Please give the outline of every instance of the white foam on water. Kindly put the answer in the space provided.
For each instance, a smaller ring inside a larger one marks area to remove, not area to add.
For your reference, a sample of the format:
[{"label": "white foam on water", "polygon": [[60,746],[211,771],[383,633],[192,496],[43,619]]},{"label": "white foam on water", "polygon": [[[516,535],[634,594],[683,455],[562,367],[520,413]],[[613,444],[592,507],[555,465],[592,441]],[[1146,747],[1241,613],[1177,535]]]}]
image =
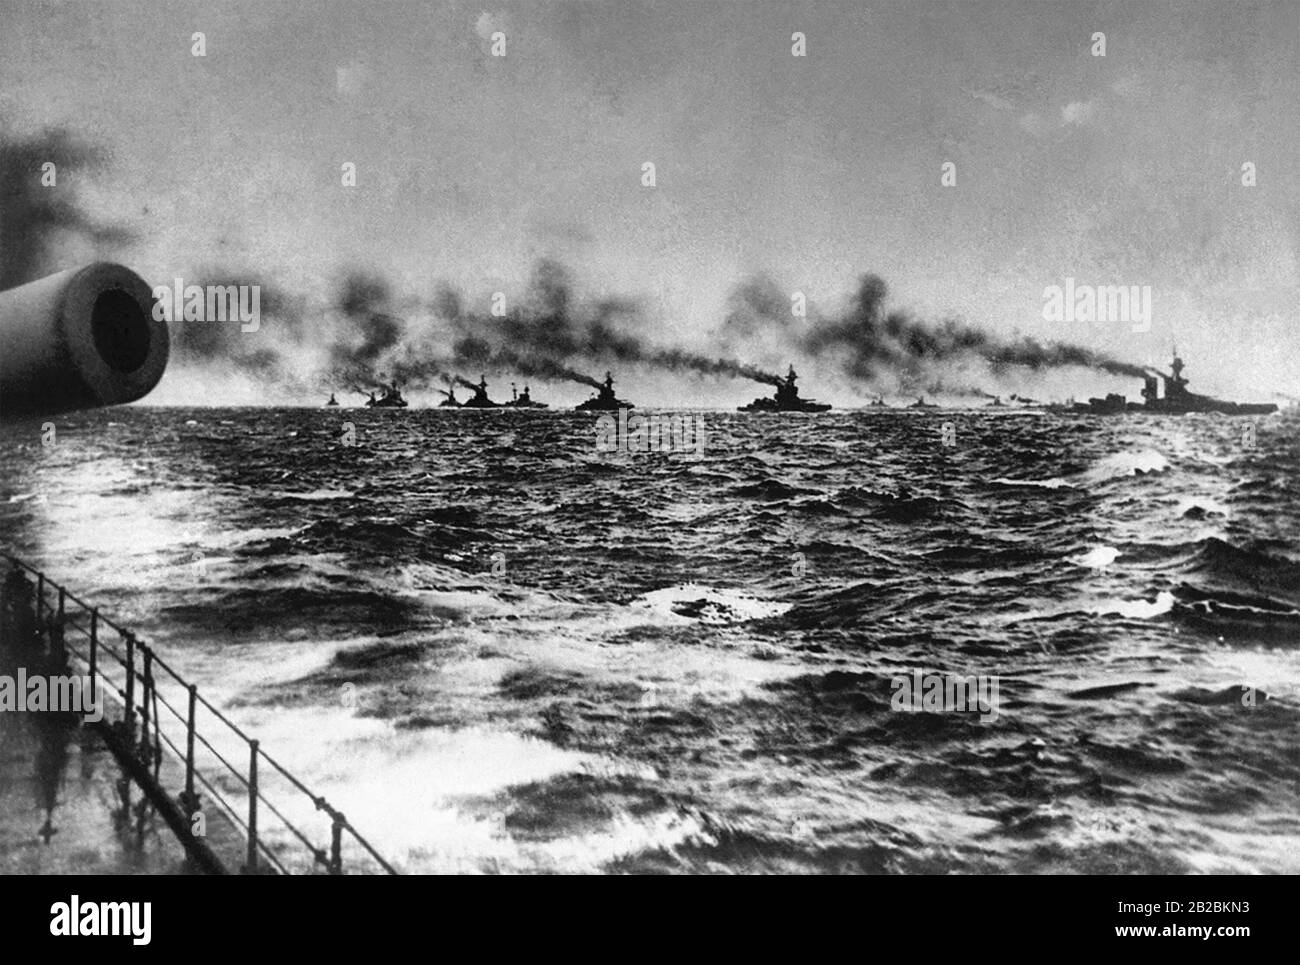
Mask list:
[{"label": "white foam on water", "polygon": [[1092,548],[1085,553],[1068,559],[1069,562],[1081,567],[1100,570],[1112,564],[1121,555],[1115,547],[1099,545]]},{"label": "white foam on water", "polygon": [[1075,488],[1074,484],[1067,480],[1060,477],[1054,477],[1046,480],[1016,479],[1003,477],[991,480],[993,484],[1015,487],[1023,486],[1050,489]]},{"label": "white foam on water", "polygon": [[1150,449],[1142,449],[1111,454],[1100,459],[1092,466],[1072,478],[1054,477],[1042,480],[1027,479],[997,478],[991,481],[997,485],[1033,487],[1049,489],[1072,488],[1087,488],[1114,479],[1167,471],[1169,467],[1166,457],[1157,451]]},{"label": "white foam on water", "polygon": [[[566,775],[626,776],[644,781],[658,780],[652,768],[564,749],[538,738],[484,726],[398,730],[388,721],[358,717],[346,709],[277,707],[263,712],[239,711],[240,723],[257,733],[265,748],[316,793],[325,797],[386,858],[405,871],[515,870],[594,871],[613,858],[651,847],[670,847],[699,830],[671,810],[636,817],[620,811],[593,827],[541,841],[515,840],[505,822],[505,809],[518,805],[507,800],[494,810],[490,799],[516,786],[547,782]],[[326,841],[328,822],[305,795],[281,786],[273,801],[292,823]],[[278,822],[266,819],[266,834],[277,835]],[[284,852],[291,859],[304,849],[290,846]],[[344,851],[359,852],[352,843]]]},{"label": "white foam on water", "polygon": [[[502,620],[496,602],[470,597],[485,607],[471,612],[471,623],[431,635],[413,633],[400,639],[427,643],[440,660],[437,669],[413,667],[409,679],[431,681],[454,714],[465,714],[465,726],[400,728],[391,720],[357,715],[391,684],[358,682],[354,707],[327,699],[308,704],[274,701],[278,688],[327,668],[339,650],[375,643],[375,638],[258,644],[257,660],[230,659],[230,653],[188,653],[177,663],[209,699],[315,793],[325,796],[390,862],[408,871],[599,871],[612,860],[651,849],[675,847],[704,833],[697,820],[671,806],[632,815],[600,787],[578,791],[611,811],[603,817],[580,814],[567,824],[561,807],[557,825],[534,835],[507,824],[507,815],[536,807],[509,789],[572,775],[659,780],[651,766],[563,748],[525,732],[535,724],[534,710],[524,703],[515,722],[487,724],[470,712],[497,693],[504,675],[523,669],[578,673],[594,683],[640,681],[648,694],[670,706],[689,706],[691,699],[706,693],[710,703],[760,692],[762,682],[797,671],[778,662],[753,660],[746,651],[678,644],[668,635],[609,648],[592,644],[645,623],[646,609],[615,605],[584,607],[553,601]],[[265,765],[262,781],[274,805],[321,846],[329,842],[329,819]],[[307,860],[306,851],[269,815],[262,823],[263,831],[291,863]],[[203,729],[224,756],[243,766],[248,749],[207,720]],[[272,697],[271,703],[239,705],[236,700],[261,693]],[[438,642],[462,638],[470,645],[451,653]],[[237,812],[248,805],[236,787],[228,796]],[[732,603],[738,595],[707,588]],[[356,843],[347,843],[344,854],[357,854]],[[451,590],[440,602],[463,595]]]},{"label": "white foam on water", "polygon": [[320,501],[338,499],[352,498],[356,494],[350,490],[323,488],[305,492],[283,491],[273,491],[267,494],[271,498],[295,499],[305,501]]},{"label": "white foam on water", "polygon": [[1143,600],[1112,600],[1092,608],[1090,612],[1100,615],[1117,614],[1124,617],[1135,619],[1152,619],[1169,612],[1173,609],[1175,602],[1173,594],[1167,591],[1160,591],[1154,601]]},{"label": "white foam on water", "polygon": [[[1208,650],[1197,665],[1186,669],[1185,674],[1192,684],[1214,691],[1220,691],[1229,686],[1253,688],[1271,697],[1300,703],[1300,649],[1275,647],[1252,649],[1236,646]],[[1264,698],[1256,693],[1256,700],[1263,704]]]},{"label": "white foam on water", "polygon": [[1081,475],[1086,482],[1095,483],[1117,478],[1168,471],[1169,463],[1165,456],[1154,449],[1139,449],[1114,453],[1101,458],[1095,465],[1084,471]]},{"label": "white foam on water", "polygon": [[[779,616],[789,610],[792,605],[784,602],[762,600],[738,590],[686,583],[647,592],[630,602],[629,607],[646,611],[667,622],[724,624]],[[692,604],[701,604],[699,617],[678,613],[675,609]]]}]

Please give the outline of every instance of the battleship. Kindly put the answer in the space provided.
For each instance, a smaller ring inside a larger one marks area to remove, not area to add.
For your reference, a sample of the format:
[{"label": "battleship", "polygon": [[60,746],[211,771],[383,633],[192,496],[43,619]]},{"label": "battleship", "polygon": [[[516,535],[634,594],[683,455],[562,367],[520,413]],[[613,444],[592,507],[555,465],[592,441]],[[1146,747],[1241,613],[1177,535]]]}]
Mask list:
[{"label": "battleship", "polygon": [[329,399],[325,405],[327,407],[335,407],[340,406],[336,398],[334,393],[331,393]]},{"label": "battleship", "polygon": [[761,397],[744,406],[738,407],[738,411],[747,412],[823,412],[831,409],[831,405],[799,397],[796,383],[797,375],[791,364],[785,379],[777,377],[776,393],[771,398]]},{"label": "battleship", "polygon": [[530,389],[526,384],[521,394],[516,392],[516,388],[515,383],[511,383],[512,395],[511,401],[503,403],[503,407],[513,408],[534,409],[544,409],[549,408],[547,404],[533,401],[530,396]]},{"label": "battleship", "polygon": [[463,408],[484,409],[501,407],[502,404],[491,400],[487,394],[487,385],[485,376],[481,375],[480,383],[476,386],[466,380],[461,380],[461,384],[473,389],[474,395],[459,405]]},{"label": "battleship", "polygon": [[376,398],[374,392],[369,392],[369,397],[364,406],[368,407],[389,408],[405,408],[409,405],[402,396],[399,388],[396,383],[382,388],[380,398]]},{"label": "battleship", "polygon": [[907,408],[916,409],[938,408],[938,404],[927,402],[923,396],[917,398],[916,402],[909,405]]},{"label": "battleship", "polygon": [[[1105,415],[1132,412],[1179,415],[1193,413],[1215,413],[1229,415],[1261,415],[1277,412],[1277,405],[1270,403],[1236,403],[1190,392],[1187,388],[1188,379],[1183,376],[1184,363],[1175,353],[1171,365],[1171,373],[1165,373],[1153,368],[1148,369],[1141,392],[1143,403],[1129,402],[1122,394],[1110,393],[1103,398],[1093,397],[1085,403],[1073,403],[1068,410],[1076,413]],[[1160,395],[1158,388],[1160,381],[1164,381],[1164,396]]]},{"label": "battleship", "polygon": [[454,384],[448,386],[447,390],[439,390],[446,397],[438,403],[438,407],[450,407],[457,408],[461,407],[461,402],[456,399],[454,392]]},{"label": "battleship", "polygon": [[619,399],[614,395],[612,375],[608,370],[604,382],[600,387],[598,394],[575,407],[575,411],[616,411],[622,409],[631,409],[635,407],[633,404]]}]

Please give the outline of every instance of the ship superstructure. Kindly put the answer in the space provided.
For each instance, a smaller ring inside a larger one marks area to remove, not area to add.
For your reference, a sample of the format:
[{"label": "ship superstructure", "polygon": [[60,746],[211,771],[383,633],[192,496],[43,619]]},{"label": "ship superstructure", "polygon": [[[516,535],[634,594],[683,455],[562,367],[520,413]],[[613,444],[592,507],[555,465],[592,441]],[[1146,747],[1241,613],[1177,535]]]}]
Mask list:
[{"label": "ship superstructure", "polygon": [[399,387],[395,382],[390,385],[382,387],[380,397],[376,398],[375,394],[371,392],[365,406],[383,408],[407,408],[408,402],[403,398]]},{"label": "ship superstructure", "polygon": [[[1074,403],[1072,411],[1090,414],[1114,414],[1124,412],[1142,412],[1158,414],[1216,413],[1230,415],[1260,415],[1275,412],[1278,407],[1271,403],[1236,403],[1194,393],[1187,389],[1188,379],[1183,376],[1185,365],[1175,352],[1168,374],[1151,367],[1145,375],[1141,391],[1142,403],[1128,402],[1125,396],[1112,392],[1104,398],[1090,398],[1087,403]],[[1164,382],[1164,393],[1160,392],[1160,382]]]},{"label": "ship superstructure", "polygon": [[831,405],[800,398],[797,388],[797,374],[791,364],[785,378],[776,377],[776,391],[773,397],[760,397],[747,405],[739,407],[738,411],[747,412],[823,412],[830,409]]},{"label": "ship superstructure", "polygon": [[598,390],[598,394],[575,407],[575,411],[616,411],[620,409],[634,409],[634,404],[618,399],[615,395],[613,389],[614,380],[611,373],[607,371],[604,382]]}]

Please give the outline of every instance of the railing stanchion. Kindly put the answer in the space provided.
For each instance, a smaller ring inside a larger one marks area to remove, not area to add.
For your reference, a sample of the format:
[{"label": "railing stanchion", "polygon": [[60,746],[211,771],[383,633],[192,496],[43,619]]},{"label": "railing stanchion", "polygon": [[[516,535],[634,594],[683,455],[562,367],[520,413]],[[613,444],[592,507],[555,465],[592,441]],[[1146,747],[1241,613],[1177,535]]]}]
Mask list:
[{"label": "railing stanchion", "polygon": [[342,843],[342,834],[345,820],[341,814],[335,813],[332,828],[332,837],[331,854],[329,868],[329,875],[342,875],[342,857],[341,853]]},{"label": "railing stanchion", "polygon": [[257,848],[258,842],[257,819],[258,784],[257,768],[258,764],[259,742],[255,739],[250,739],[249,790],[248,841],[246,873],[255,874],[257,869]]},{"label": "railing stanchion", "polygon": [[134,634],[126,633],[126,676],[124,724],[128,740],[134,742],[134,688],[135,666],[134,662],[135,640]]},{"label": "railing stanchion", "polygon": [[189,689],[186,760],[186,792],[187,799],[192,801],[194,796],[194,774],[197,686],[190,683]]},{"label": "railing stanchion", "polygon": [[188,695],[188,709],[186,725],[185,767],[186,771],[184,791],[179,795],[179,800],[191,824],[191,834],[194,833],[194,817],[202,811],[200,799],[194,788],[196,772],[195,765],[195,756],[197,693],[197,686],[190,683],[187,687]]},{"label": "railing stanchion", "polygon": [[96,676],[97,664],[98,634],[98,607],[91,610],[90,635],[89,662],[89,673],[93,682]]},{"label": "railing stanchion", "polygon": [[153,691],[152,666],[153,653],[149,647],[142,645],[144,653],[144,668],[142,678],[143,687],[142,706],[142,722],[141,739],[139,747],[142,757],[147,761],[150,755],[149,748],[149,741],[152,689]]}]

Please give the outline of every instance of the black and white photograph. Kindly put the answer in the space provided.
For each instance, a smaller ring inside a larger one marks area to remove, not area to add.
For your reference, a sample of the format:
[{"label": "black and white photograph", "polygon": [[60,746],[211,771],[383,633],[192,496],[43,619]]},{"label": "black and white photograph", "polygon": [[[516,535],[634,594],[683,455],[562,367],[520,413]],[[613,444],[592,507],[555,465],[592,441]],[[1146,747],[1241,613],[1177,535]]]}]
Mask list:
[{"label": "black and white photograph", "polygon": [[[838,875],[1043,880],[1125,877],[1093,922],[1115,944],[1160,932],[1249,949],[1251,914],[1236,881],[1300,874],[1300,6],[1293,0],[954,0],[467,2],[460,0],[3,0],[0,34],[0,872],[63,895],[34,932],[150,941],[140,908],[113,914],[114,880],[211,876]],[[1150,876],[1218,879],[1202,915],[1181,886],[1143,887]]]}]

